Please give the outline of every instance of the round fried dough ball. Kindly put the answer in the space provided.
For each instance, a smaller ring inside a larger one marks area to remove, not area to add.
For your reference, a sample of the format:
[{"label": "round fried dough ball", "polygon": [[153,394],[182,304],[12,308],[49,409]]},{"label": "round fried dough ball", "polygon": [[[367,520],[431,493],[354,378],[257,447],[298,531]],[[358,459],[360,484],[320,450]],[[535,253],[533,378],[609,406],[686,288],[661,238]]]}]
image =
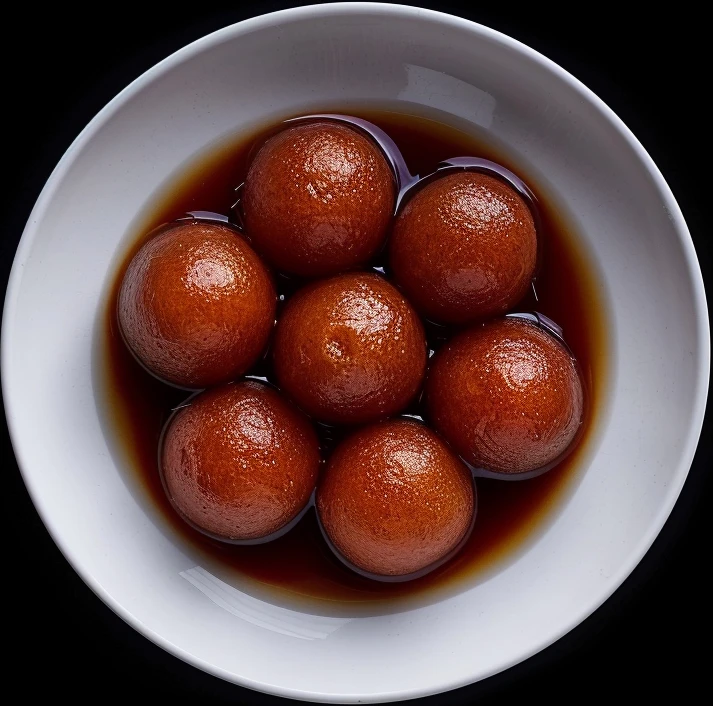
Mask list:
[{"label": "round fried dough ball", "polygon": [[273,347],[274,367],[278,384],[310,415],[328,424],[360,424],[381,419],[403,410],[416,395],[424,377],[427,355],[424,331],[419,319],[404,297],[391,285],[378,275],[369,273],[348,273],[308,285],[291,298],[278,320]]},{"label": "round fried dough ball", "polygon": [[337,447],[330,460],[317,492],[317,509],[322,528],[336,551],[354,567],[369,574],[387,577],[406,576],[433,568],[458,548],[470,530],[475,510],[475,490],[470,472],[441,439],[425,425],[403,419],[396,419],[369,426],[357,432]]},{"label": "round fried dough ball", "polygon": [[233,379],[246,371],[264,351],[274,324],[276,293],[271,277],[260,259],[245,241],[229,226],[199,221],[171,223],[159,231],[133,257],[123,278],[118,297],[118,320],[125,342],[141,363],[156,376],[176,386],[198,389]]},{"label": "round fried dough ball", "polygon": [[437,178],[415,193],[398,215],[390,242],[390,264],[395,281],[420,313],[438,323],[463,324],[507,312],[526,294],[534,275],[537,257],[537,236],[532,214],[522,197],[502,180],[477,172],[461,172]]},{"label": "round fried dough ball", "polygon": [[475,328],[458,335],[437,352],[432,361],[426,385],[426,402],[430,422],[469,464],[495,473],[512,474],[534,471],[545,467],[563,455],[575,438],[582,422],[584,403],[583,388],[575,359],[556,338],[529,321],[518,318],[505,318]]},{"label": "round fried dough ball", "polygon": [[245,180],[242,203],[247,234],[258,251],[279,270],[306,277],[327,276],[351,269],[368,261],[383,244],[393,215],[396,193],[395,177],[383,153],[371,138],[351,126],[332,121],[319,121],[289,127],[268,140],[254,158]]},{"label": "round fried dough ball", "polygon": [[252,380],[213,388],[199,394],[186,406],[178,410],[170,420],[164,434],[161,452],[161,471],[165,489],[173,506],[192,525],[211,536],[228,541],[254,540],[267,537],[288,525],[307,504],[316,483],[320,461],[318,438],[309,421],[272,388]]}]

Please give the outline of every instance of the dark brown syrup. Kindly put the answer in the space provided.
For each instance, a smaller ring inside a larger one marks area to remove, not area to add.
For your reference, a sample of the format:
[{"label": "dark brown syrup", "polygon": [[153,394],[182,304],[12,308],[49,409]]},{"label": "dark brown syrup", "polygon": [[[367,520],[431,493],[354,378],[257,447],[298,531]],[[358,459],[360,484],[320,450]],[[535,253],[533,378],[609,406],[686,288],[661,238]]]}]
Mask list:
[{"label": "dark brown syrup", "polygon": [[[520,550],[553,515],[553,510],[572,485],[593,436],[594,423],[603,403],[606,374],[606,335],[602,295],[597,286],[596,274],[574,233],[530,175],[489,142],[441,122],[421,116],[393,112],[351,109],[338,111],[370,121],[386,132],[398,147],[412,176],[432,174],[440,163],[453,157],[471,156],[496,162],[520,177],[532,191],[537,202],[540,249],[536,288],[517,308],[517,312],[539,311],[557,323],[582,369],[588,405],[578,447],[546,474],[516,482],[477,477],[478,512],[473,532],[460,553],[425,577],[404,583],[381,583],[355,574],[341,564],[328,549],[317,524],[314,509],[310,508],[294,529],[270,543],[250,546],[228,545],[206,537],[183,522],[165,498],[157,466],[157,450],[162,429],[172,410],[186,400],[188,393],[163,384],[143,370],[124,346],[116,322],[116,296],[127,264],[153,228],[195,211],[229,214],[236,200],[236,187],[243,181],[252,152],[277,128],[273,125],[215,148],[172,181],[136,227],[136,238],[115,274],[106,305],[102,344],[103,382],[108,400],[109,424],[139,485],[176,533],[197,550],[230,569],[271,588],[314,599],[369,603],[419,594],[432,589],[474,580]],[[269,366],[262,362],[250,373],[270,379]],[[436,348],[440,333],[433,327],[428,344]],[[287,297],[295,284],[285,280],[281,289]],[[328,445],[329,432],[322,433]],[[418,408],[406,412],[418,414]]]}]

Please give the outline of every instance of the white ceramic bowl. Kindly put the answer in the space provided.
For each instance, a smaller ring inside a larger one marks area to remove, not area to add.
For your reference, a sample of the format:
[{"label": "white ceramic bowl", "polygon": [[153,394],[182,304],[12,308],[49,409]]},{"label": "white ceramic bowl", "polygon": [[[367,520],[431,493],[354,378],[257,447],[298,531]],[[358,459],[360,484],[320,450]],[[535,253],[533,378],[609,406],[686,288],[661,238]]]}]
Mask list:
[{"label": "white ceramic bowl", "polygon": [[[47,183],[28,222],[13,267],[3,318],[2,375],[7,417],[18,461],[35,505],[57,544],[88,585],[128,623],[179,658],[227,680],[279,695],[334,702],[385,701],[436,693],[479,680],[528,658],[574,627],[611,595],[641,559],[666,520],[686,477],[702,425],[709,366],[708,322],[700,272],[683,218],[659,171],[630,132],[600,100],[558,66],[517,42],[469,21],[410,7],[364,4],[334,4],[289,10],[242,22],[197,41],[149,70],[103,109],[69,149]],[[594,437],[571,492],[523,550],[450,595],[374,616],[293,606],[205,563],[137,498],[103,419],[105,406],[95,369],[97,335],[110,277],[133,235],[132,224],[151,198],[181,166],[217,140],[270,118],[331,105],[366,102],[437,108],[497,140],[534,174],[575,222],[601,278],[610,326],[608,390]]]}]

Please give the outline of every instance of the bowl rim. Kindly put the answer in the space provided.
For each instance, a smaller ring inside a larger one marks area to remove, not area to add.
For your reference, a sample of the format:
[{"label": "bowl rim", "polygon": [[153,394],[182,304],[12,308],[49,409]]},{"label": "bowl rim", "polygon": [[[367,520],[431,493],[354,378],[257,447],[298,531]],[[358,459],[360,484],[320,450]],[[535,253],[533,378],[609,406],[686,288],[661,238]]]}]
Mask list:
[{"label": "bowl rim", "polygon": [[[0,348],[0,373],[8,430],[19,470],[35,508],[48,532],[64,557],[88,587],[116,614],[147,639],[183,661],[208,673],[241,686],[282,697],[333,703],[382,702],[422,697],[445,692],[474,683],[522,662],[555,642],[582,622],[606,601],[638,565],[664,526],[683,487],[696,451],[702,428],[708,392],[710,368],[710,333],[704,284],[694,245],[680,208],[662,174],[643,146],[613,110],[580,81],[553,61],[519,41],[471,20],[429,9],[390,3],[360,2],[340,2],[294,7],[260,15],[227,26],[201,37],[164,58],[135,79],[104,106],[84,128],[67,149],[47,180],[27,220],[12,265],[3,308]],[[25,435],[15,415],[10,380],[10,354],[13,338],[12,312],[16,309],[23,272],[37,234],[36,221],[49,203],[76,155],[114,115],[123,104],[159,76],[208,48],[264,28],[307,18],[358,16],[363,14],[424,20],[437,25],[461,29],[509,48],[542,67],[570,87],[614,128],[632,149],[652,179],[671,221],[683,252],[694,298],[695,324],[699,334],[696,377],[697,385],[692,407],[694,422],[689,428],[666,498],[654,520],[631,554],[632,560],[610,577],[598,600],[572,616],[565,628],[543,640],[536,648],[519,652],[508,661],[487,673],[479,674],[475,669],[456,680],[441,680],[435,675],[429,687],[359,694],[307,691],[256,680],[224,670],[194,655],[156,633],[111,596],[93,577],[89,567],[82,566],[62,537],[41,499],[39,485],[32,480],[24,450],[31,440]]]}]

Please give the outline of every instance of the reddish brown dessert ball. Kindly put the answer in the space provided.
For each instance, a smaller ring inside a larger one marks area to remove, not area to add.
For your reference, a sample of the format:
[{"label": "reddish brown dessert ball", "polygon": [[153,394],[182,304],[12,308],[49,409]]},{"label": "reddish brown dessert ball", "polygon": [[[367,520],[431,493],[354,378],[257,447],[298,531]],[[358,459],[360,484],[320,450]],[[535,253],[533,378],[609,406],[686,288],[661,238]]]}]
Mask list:
[{"label": "reddish brown dessert ball", "polygon": [[435,433],[423,425],[415,422],[400,419],[387,421],[360,430],[337,447],[330,460],[317,492],[317,510],[324,531],[333,546],[342,557],[359,570],[379,576],[403,576],[422,571],[449,555],[465,537],[471,526],[475,506],[474,487],[470,472]]},{"label": "reddish brown dessert ball", "polygon": [[369,273],[348,273],[306,286],[290,300],[278,320],[273,349],[275,374],[279,385],[309,414],[321,421],[333,424],[359,424],[380,419],[403,410],[418,392],[424,375],[427,355],[424,331],[419,319],[404,297],[391,285],[378,275]]},{"label": "reddish brown dessert ball", "polygon": [[307,418],[282,398],[274,389],[253,380],[214,388],[201,393],[172,417],[165,431],[161,453],[161,469],[165,489],[172,504],[186,520],[202,531],[220,539],[235,541],[265,538],[283,528],[300,513],[307,503],[315,486],[320,462],[318,439]]},{"label": "reddish brown dessert ball", "polygon": [[563,455],[576,437],[583,418],[584,395],[576,361],[556,338],[526,320],[508,318],[489,323],[460,334],[439,350],[433,359],[426,385],[426,398],[430,422],[472,466],[497,473],[512,474],[528,472],[544,468]]},{"label": "reddish brown dessert ball", "polygon": [[163,380],[182,387],[201,388],[233,379],[247,370],[263,352],[274,324],[276,292],[268,271],[249,245],[231,228],[215,223],[190,221],[169,225],[149,240],[132,259],[122,281],[118,299],[119,324],[127,345],[148,370]]},{"label": "reddish brown dessert ball", "polygon": [[534,275],[537,255],[537,237],[532,214],[521,196],[501,180],[484,174],[469,172],[460,172],[438,178],[419,191],[408,201],[396,220],[390,243],[390,263],[395,281],[420,313],[437,323],[463,324],[506,312],[525,295]]},{"label": "reddish brown dessert ball", "polygon": [[367,261],[383,243],[393,214],[396,192],[395,177],[381,149],[366,135],[347,125],[327,120],[290,127],[269,139],[256,155],[246,177],[242,200],[246,230],[255,248],[279,270],[307,277],[326,276],[350,269]]}]

